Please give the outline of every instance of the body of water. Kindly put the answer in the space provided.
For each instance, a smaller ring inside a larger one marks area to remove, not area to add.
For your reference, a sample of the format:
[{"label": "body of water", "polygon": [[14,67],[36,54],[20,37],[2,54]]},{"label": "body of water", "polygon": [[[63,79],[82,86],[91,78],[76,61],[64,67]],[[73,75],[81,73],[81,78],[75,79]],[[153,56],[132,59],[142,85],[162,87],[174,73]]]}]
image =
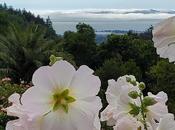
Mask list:
[{"label": "body of water", "polygon": [[36,14],[39,14],[44,18],[50,17],[53,23],[54,28],[58,34],[62,34],[66,31],[70,30],[71,31],[76,31],[76,26],[79,22],[88,24],[92,26],[96,31],[111,30],[119,30],[126,31],[131,30],[140,31],[144,31],[150,27],[152,25],[154,25],[158,23],[162,20],[169,17],[175,16],[175,10],[164,10],[144,9],[80,9],[78,10],[60,10],[44,11],[36,12]]},{"label": "body of water", "polygon": [[[152,25],[154,25],[161,21],[159,20],[154,20],[150,19],[152,20],[124,20],[108,21],[80,21],[80,22],[85,23],[90,25],[98,32],[106,30],[122,30],[127,31],[129,30],[144,31],[150,27]],[[56,30],[57,34],[62,34],[66,31],[76,31],[76,26],[79,22],[63,21],[54,21],[53,24],[54,29]]]}]

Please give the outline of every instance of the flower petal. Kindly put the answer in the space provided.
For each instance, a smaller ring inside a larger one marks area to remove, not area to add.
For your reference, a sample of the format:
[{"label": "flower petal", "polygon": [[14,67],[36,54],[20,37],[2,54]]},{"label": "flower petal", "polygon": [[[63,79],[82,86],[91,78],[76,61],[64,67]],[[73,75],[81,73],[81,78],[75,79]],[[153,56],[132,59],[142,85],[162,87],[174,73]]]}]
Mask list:
[{"label": "flower petal", "polygon": [[172,114],[167,114],[167,115],[163,117],[160,121],[158,128],[155,130],[175,130],[175,126],[174,115]]},{"label": "flower petal", "polygon": [[74,110],[70,113],[73,113],[72,120],[76,121],[75,122],[75,124],[79,124],[75,127],[79,128],[76,130],[100,130],[100,121],[97,115],[98,115],[99,112],[102,107],[102,105],[101,101],[99,97],[92,97],[90,98],[85,98],[87,99],[77,101],[77,103],[73,106],[72,110]]},{"label": "flower petal", "polygon": [[54,80],[57,84],[56,88],[57,87],[65,87],[63,88],[68,87],[70,86],[71,79],[72,81],[73,75],[74,75],[76,71],[73,65],[72,66],[69,62],[61,60],[59,61],[52,65],[54,66],[50,67],[52,68],[52,72],[54,75]]},{"label": "flower petal", "polygon": [[78,69],[74,76],[70,85],[70,86],[74,93],[77,99],[78,98],[84,98],[93,96],[97,95],[100,89],[101,83],[101,82],[98,76],[95,76],[91,74],[93,72],[90,69],[84,66],[85,67],[80,67],[80,69]]},{"label": "flower petal", "polygon": [[39,87],[34,87],[36,86],[29,88],[22,96],[21,101],[23,105],[23,107],[24,107],[28,110],[35,113],[41,114],[45,114],[50,111],[51,107],[51,103],[50,105],[52,93],[46,90]]},{"label": "flower petal", "polygon": [[168,58],[170,62],[171,62],[175,61],[175,44],[174,46],[175,42],[175,29],[174,31],[175,25],[175,17],[170,17],[172,18],[169,18],[156,25],[153,30],[153,37],[154,45],[157,49],[157,53],[161,56],[159,57]]},{"label": "flower petal", "polygon": [[33,76],[32,81],[35,86],[45,88],[43,89],[48,89],[48,90],[57,88],[61,89],[62,87],[67,88],[65,87],[69,87],[69,85],[75,72],[75,68],[69,63],[66,61],[65,61],[62,60],[57,62],[50,67],[51,66],[45,66],[41,67],[37,70],[35,72]]}]

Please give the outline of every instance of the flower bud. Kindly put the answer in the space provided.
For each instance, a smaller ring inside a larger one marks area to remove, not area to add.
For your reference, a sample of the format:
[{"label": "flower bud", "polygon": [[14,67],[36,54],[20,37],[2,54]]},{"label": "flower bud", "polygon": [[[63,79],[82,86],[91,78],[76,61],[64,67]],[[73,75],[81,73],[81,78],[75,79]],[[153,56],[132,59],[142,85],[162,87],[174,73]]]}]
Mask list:
[{"label": "flower bud", "polygon": [[57,57],[53,55],[50,56],[50,61],[49,65],[52,65],[56,62],[63,59],[62,57]]},{"label": "flower bud", "polygon": [[126,81],[129,82],[131,82],[131,78],[130,77],[126,77]]},{"label": "flower bud", "polygon": [[137,85],[137,81],[131,81],[130,83],[135,86]]},{"label": "flower bud", "polygon": [[134,98],[132,99],[137,99],[139,95],[137,91],[132,91],[128,93],[129,97]]},{"label": "flower bud", "polygon": [[139,84],[139,88],[141,91],[145,89],[146,87],[146,86],[144,82],[140,82]]},{"label": "flower bud", "polygon": [[145,98],[144,96],[143,103],[145,106],[151,106],[157,103],[157,102],[154,98],[147,96]]}]

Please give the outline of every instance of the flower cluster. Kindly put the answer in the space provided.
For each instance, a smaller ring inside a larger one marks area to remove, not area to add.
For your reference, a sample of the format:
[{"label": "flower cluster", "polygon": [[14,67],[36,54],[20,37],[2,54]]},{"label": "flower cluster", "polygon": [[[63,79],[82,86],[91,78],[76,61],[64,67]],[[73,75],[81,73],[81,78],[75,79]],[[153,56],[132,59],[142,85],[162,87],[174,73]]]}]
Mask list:
[{"label": "flower cluster", "polygon": [[141,83],[137,82],[135,77],[131,75],[126,75],[124,76],[119,78],[117,81],[113,80],[109,80],[108,83],[108,88],[106,93],[106,97],[109,104],[105,110],[101,113],[101,120],[103,121],[107,121],[107,124],[113,126],[114,130],[174,130],[175,128],[175,124],[174,117],[172,114],[168,113],[168,109],[166,105],[167,99],[168,99],[167,94],[163,92],[159,92],[157,95],[153,95],[153,94],[149,92],[148,94],[149,95],[144,97],[142,92],[145,88],[145,85],[142,81]]}]

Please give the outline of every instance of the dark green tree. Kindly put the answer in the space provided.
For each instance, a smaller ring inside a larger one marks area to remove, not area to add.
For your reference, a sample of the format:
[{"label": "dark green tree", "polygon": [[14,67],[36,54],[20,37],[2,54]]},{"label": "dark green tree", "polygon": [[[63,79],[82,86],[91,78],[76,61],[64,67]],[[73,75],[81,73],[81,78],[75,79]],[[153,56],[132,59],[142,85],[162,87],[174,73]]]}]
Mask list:
[{"label": "dark green tree", "polygon": [[55,53],[55,49],[57,45],[56,43],[52,41],[45,38],[45,29],[35,24],[31,24],[26,27],[27,28],[22,28],[16,25],[12,25],[9,29],[8,33],[5,34],[7,35],[0,35],[0,63],[4,63],[0,66],[4,73],[5,69],[8,75],[8,76],[12,77],[14,81],[18,82],[21,80],[25,80],[23,81],[29,82],[31,81],[31,77],[34,71],[39,67],[47,63],[48,63],[49,57],[50,55]]},{"label": "dark green tree", "polygon": [[64,37],[65,45],[64,44],[65,51],[69,52],[70,53],[74,56],[76,64],[79,65],[85,64],[93,68],[93,56],[95,55],[96,51],[95,34],[95,33],[92,27],[83,23],[82,25],[81,23],[76,26],[77,28],[77,32],[71,32],[69,31],[64,33]]},{"label": "dark green tree", "polygon": [[148,85],[149,89],[149,90],[156,94],[157,93],[160,91],[163,91],[167,93],[169,98],[169,100],[168,105],[171,112],[175,113],[175,99],[174,101],[175,93],[175,65],[173,63],[169,63],[168,60],[160,60],[156,65],[152,66],[149,72],[148,71],[148,75],[150,78]]}]

